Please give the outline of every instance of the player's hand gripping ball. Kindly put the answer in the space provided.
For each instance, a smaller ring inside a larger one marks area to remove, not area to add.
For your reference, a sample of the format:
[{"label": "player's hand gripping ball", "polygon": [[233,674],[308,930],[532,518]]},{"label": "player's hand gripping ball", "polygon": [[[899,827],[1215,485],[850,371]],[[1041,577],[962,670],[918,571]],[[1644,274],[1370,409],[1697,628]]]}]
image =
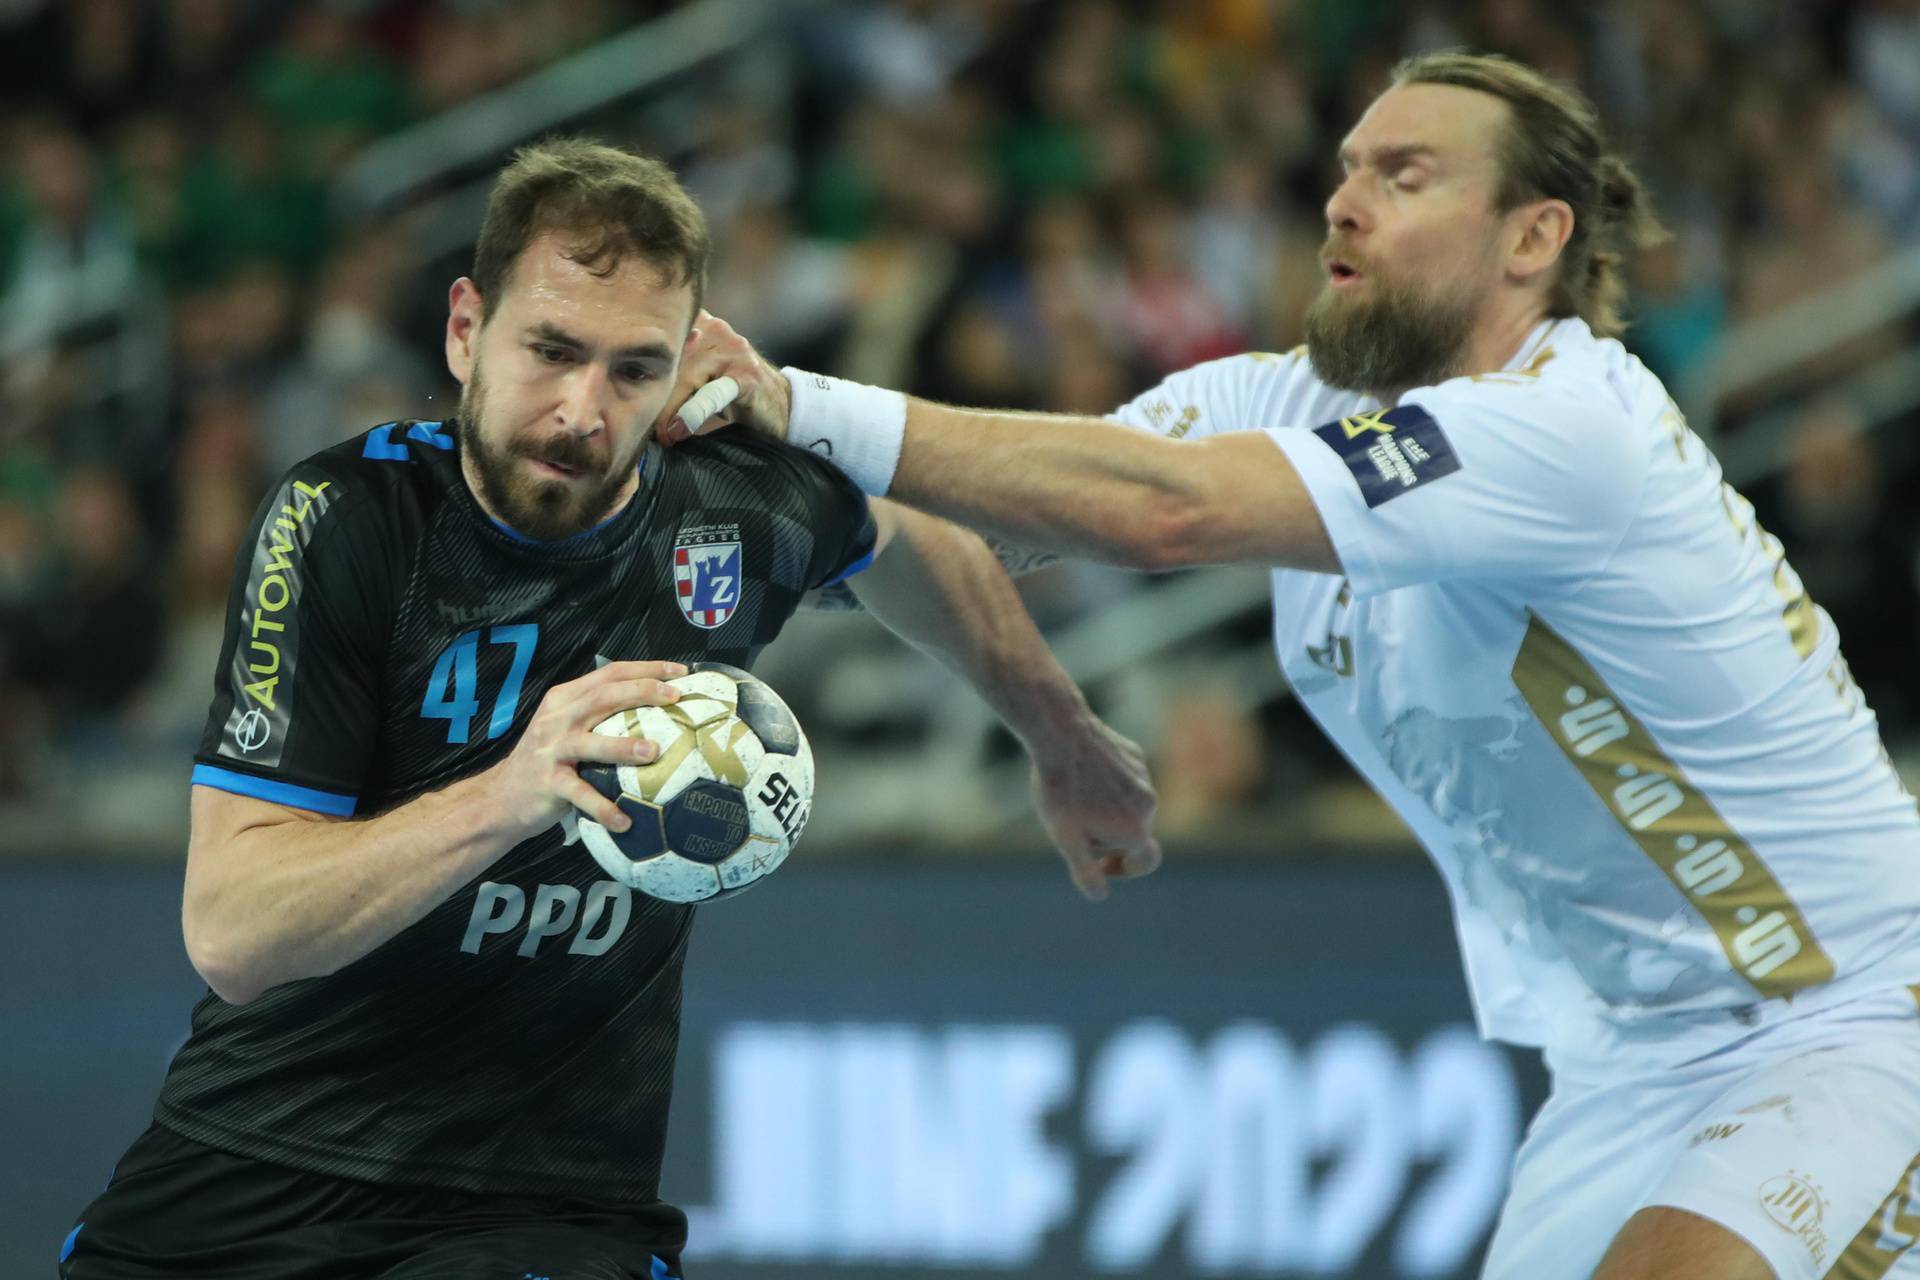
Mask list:
[{"label": "player's hand gripping ball", "polygon": [[616,881],[655,898],[685,904],[736,894],[771,873],[788,857],[810,814],[815,775],[810,747],[790,709],[768,685],[742,670],[717,663],[699,663],[688,674],[668,682],[682,692],[674,704],[621,711],[595,727],[601,735],[646,738],[659,746],[659,756],[647,765],[582,765],[580,775],[627,814],[633,826],[618,834],[583,816],[577,819],[578,835],[599,864]]}]

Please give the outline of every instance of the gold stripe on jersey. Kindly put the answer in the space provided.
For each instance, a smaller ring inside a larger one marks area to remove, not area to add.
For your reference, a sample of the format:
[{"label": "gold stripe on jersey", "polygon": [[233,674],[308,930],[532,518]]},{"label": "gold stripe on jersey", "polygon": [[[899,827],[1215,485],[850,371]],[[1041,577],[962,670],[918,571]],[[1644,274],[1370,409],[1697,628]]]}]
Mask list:
[{"label": "gold stripe on jersey", "polygon": [[1899,1260],[1920,1238],[1920,1157],[1916,1157],[1872,1216],[1837,1258],[1822,1280],[1882,1280]]},{"label": "gold stripe on jersey", "polygon": [[1803,660],[1812,654],[1820,638],[1818,615],[1801,579],[1787,562],[1783,543],[1758,524],[1753,504],[1730,485],[1722,482],[1721,499],[1726,518],[1742,541],[1751,532],[1757,539],[1761,551],[1773,565],[1771,578],[1774,591],[1783,603],[1781,616],[1797,655]]},{"label": "gold stripe on jersey", "polygon": [[1580,774],[1644,852],[1696,908],[1716,934],[1731,965],[1765,997],[1783,996],[1833,978],[1834,968],[1797,907],[1752,847],[1742,840],[1579,653],[1535,615],[1514,662],[1511,677],[1528,704]]}]

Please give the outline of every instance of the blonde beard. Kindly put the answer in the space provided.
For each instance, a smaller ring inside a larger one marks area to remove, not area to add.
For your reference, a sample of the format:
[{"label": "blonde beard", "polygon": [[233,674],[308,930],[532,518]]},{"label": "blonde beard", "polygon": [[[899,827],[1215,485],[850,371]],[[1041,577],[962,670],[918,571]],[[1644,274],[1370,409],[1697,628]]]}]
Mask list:
[{"label": "blonde beard", "polygon": [[1462,369],[1479,309],[1478,299],[1422,295],[1376,276],[1370,278],[1374,296],[1362,299],[1343,298],[1328,286],[1308,308],[1305,319],[1308,354],[1316,375],[1331,387],[1386,395],[1446,380]]}]

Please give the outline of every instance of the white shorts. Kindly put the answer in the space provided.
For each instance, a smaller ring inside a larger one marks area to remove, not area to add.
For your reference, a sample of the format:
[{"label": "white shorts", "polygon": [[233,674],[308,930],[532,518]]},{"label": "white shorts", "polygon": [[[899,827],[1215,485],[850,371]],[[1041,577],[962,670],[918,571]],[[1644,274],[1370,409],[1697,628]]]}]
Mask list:
[{"label": "white shorts", "polygon": [[1920,1274],[1920,1134],[1920,1009],[1905,988],[1782,1023],[1711,1057],[1631,1079],[1576,1080],[1561,1072],[1516,1156],[1513,1183],[1488,1253],[1482,1280],[1589,1277],[1619,1229],[1642,1207],[1671,1206],[1703,1216],[1736,1233],[1763,1256],[1782,1280],[1914,1280]]}]

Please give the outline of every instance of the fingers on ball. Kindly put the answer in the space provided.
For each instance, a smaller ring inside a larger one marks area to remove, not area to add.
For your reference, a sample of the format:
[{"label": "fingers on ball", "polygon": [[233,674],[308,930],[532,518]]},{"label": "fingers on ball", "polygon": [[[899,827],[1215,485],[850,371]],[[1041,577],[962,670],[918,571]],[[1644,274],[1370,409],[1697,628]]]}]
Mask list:
[{"label": "fingers on ball", "polygon": [[631,819],[616,805],[576,775],[575,780],[564,788],[565,798],[587,817],[613,832],[625,832],[631,825]]},{"label": "fingers on ball", "polygon": [[578,735],[567,757],[573,760],[618,765],[650,760],[657,757],[659,746],[650,740],[588,732]]},{"label": "fingers on ball", "polygon": [[641,679],[668,680],[689,674],[689,668],[683,663],[672,661],[638,661],[624,660],[607,663],[593,672],[594,676],[607,681],[627,681]]}]

